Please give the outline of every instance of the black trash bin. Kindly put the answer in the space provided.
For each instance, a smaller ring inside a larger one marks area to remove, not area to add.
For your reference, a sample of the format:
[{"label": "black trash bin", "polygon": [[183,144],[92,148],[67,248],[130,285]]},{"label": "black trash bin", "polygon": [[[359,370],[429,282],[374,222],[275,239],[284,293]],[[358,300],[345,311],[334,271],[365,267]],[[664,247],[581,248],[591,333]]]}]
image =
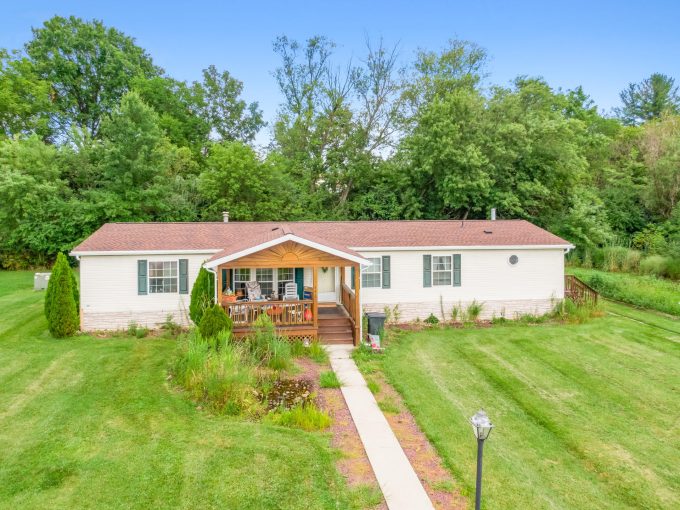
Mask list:
[{"label": "black trash bin", "polygon": [[384,328],[386,318],[386,314],[381,312],[367,312],[366,315],[368,319],[368,334],[373,335],[380,335],[380,334]]}]

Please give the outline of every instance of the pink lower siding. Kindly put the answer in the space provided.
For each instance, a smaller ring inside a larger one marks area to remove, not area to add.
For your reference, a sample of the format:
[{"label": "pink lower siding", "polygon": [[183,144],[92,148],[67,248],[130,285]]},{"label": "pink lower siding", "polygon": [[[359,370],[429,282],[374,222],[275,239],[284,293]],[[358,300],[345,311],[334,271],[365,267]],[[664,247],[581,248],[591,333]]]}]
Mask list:
[{"label": "pink lower siding", "polygon": [[141,311],[92,312],[81,311],[81,330],[86,331],[113,330],[122,330],[127,328],[133,322],[142,327],[146,327],[150,329],[157,329],[164,323],[169,315],[172,316],[173,322],[186,326],[190,324],[187,312],[182,310],[173,310]]}]

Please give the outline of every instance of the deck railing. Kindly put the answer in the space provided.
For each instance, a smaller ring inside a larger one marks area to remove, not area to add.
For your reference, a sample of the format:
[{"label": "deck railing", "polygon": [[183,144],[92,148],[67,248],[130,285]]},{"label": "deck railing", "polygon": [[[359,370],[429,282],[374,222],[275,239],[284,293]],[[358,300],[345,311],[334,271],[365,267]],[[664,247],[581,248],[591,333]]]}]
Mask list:
[{"label": "deck railing", "polygon": [[575,303],[582,304],[587,303],[596,304],[598,299],[598,292],[596,291],[580,279],[573,275],[565,275],[565,297],[572,299]]},{"label": "deck railing", "polygon": [[353,290],[352,290],[344,283],[341,290],[341,301],[342,305],[345,309],[349,315],[352,320],[356,323],[356,296]]},{"label": "deck railing", "polygon": [[265,314],[269,316],[275,326],[290,326],[313,325],[314,321],[312,313],[313,300],[299,300],[295,301],[242,301],[231,303],[223,303],[224,311],[232,318],[234,327],[250,327],[260,315]]}]

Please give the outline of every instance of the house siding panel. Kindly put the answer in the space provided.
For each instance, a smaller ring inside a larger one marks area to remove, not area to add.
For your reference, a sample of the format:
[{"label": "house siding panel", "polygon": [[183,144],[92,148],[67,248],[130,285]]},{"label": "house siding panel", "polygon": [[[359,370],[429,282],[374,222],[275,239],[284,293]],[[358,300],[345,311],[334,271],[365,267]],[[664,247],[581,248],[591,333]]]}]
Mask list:
[{"label": "house siding panel", "polygon": [[138,295],[138,264],[139,256],[82,256],[80,262],[81,326],[84,331],[124,329],[133,321],[144,327],[154,328],[165,321],[168,315],[172,315],[174,321],[184,325],[189,324],[188,311],[190,299],[190,292],[202,264],[211,255],[153,255],[142,257],[152,261],[179,261],[180,258],[188,260],[188,294],[171,293]]},{"label": "house siding panel", "polygon": [[[386,255],[391,257],[391,288],[361,288],[363,311],[382,311],[385,306],[393,307],[398,304],[402,320],[424,319],[431,313],[441,319],[442,302],[445,314],[450,314],[452,307],[460,304],[464,307],[474,300],[485,303],[481,318],[503,315],[509,319],[524,313],[543,313],[549,311],[556,302],[564,297],[564,251],[560,249],[533,249],[511,250],[461,250],[461,286],[439,286],[423,287],[423,255],[451,255],[450,251],[420,251],[360,252],[364,257]],[[513,267],[507,260],[513,253],[519,257],[519,263]]]}]

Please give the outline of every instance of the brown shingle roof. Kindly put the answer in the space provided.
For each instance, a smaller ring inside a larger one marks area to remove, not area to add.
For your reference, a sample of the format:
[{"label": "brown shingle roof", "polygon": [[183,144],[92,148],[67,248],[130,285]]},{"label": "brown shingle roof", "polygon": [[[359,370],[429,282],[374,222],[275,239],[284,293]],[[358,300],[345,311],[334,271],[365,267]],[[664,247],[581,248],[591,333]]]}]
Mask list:
[{"label": "brown shingle roof", "polygon": [[210,250],[233,253],[284,235],[283,231],[354,254],[352,248],[380,247],[481,246],[536,246],[541,245],[570,246],[569,242],[525,220],[415,220],[409,221],[271,222],[242,222],[164,223],[107,223],[72,250],[74,254],[105,251],[141,251]]}]

